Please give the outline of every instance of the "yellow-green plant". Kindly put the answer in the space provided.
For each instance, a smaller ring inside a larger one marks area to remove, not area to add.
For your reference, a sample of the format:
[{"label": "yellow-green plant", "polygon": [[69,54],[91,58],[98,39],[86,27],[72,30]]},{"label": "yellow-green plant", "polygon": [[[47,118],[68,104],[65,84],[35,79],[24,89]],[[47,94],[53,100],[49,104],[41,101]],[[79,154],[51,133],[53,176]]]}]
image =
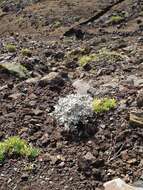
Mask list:
[{"label": "yellow-green plant", "polygon": [[23,48],[21,51],[22,55],[25,56],[31,56],[32,53],[30,49],[26,48]]},{"label": "yellow-green plant", "polygon": [[92,108],[94,112],[99,113],[109,111],[111,109],[115,108],[116,106],[116,101],[113,97],[112,99],[110,98],[104,98],[100,99],[94,99],[92,103]]},{"label": "yellow-green plant", "polygon": [[39,150],[29,145],[28,144],[26,141],[17,136],[12,136],[14,137],[9,137],[8,139],[3,142],[0,142],[0,162],[3,162],[7,155],[9,157],[13,155],[27,157],[33,159],[39,155]]},{"label": "yellow-green plant", "polygon": [[81,67],[82,67],[88,63],[96,60],[96,54],[93,54],[89,55],[85,55],[81,57],[80,58],[78,62]]},{"label": "yellow-green plant", "polygon": [[70,52],[69,50],[65,56],[66,57],[64,58],[71,59],[79,58],[79,57],[84,55],[86,51],[87,52],[88,51],[87,48],[80,48],[79,46],[79,48],[71,50]]},{"label": "yellow-green plant", "polygon": [[0,162],[3,162],[4,158],[5,158],[6,148],[4,144],[5,143],[0,143]]},{"label": "yellow-green plant", "polygon": [[85,55],[79,58],[78,63],[81,67],[82,67],[88,63],[96,61],[98,62],[103,61],[107,61],[108,63],[112,63],[116,61],[120,61],[123,60],[123,55],[122,55],[119,53],[115,51],[110,51],[112,50],[108,49],[106,47],[101,49],[95,54]]},{"label": "yellow-green plant", "polygon": [[108,49],[106,47],[101,49],[100,49],[96,55],[95,60],[96,61],[103,61],[104,60],[109,62],[110,63],[117,61],[119,61],[123,60],[123,56],[119,53],[115,51],[110,51],[112,50]]},{"label": "yellow-green plant", "polygon": [[53,24],[53,28],[57,28],[61,26],[61,22],[59,21],[55,21]]},{"label": "yellow-green plant", "polygon": [[124,17],[119,15],[115,15],[110,17],[110,22],[113,24],[117,24],[122,21],[123,21]]},{"label": "yellow-green plant", "polygon": [[7,51],[11,53],[12,53],[16,52],[16,46],[12,44],[8,44],[5,46]]}]

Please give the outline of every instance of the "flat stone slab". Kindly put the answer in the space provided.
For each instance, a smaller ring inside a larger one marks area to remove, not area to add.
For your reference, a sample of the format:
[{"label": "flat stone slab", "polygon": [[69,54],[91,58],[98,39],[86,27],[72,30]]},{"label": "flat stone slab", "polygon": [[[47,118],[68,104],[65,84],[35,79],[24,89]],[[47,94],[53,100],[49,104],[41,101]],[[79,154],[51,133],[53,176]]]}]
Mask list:
[{"label": "flat stone slab", "polygon": [[111,181],[107,182],[104,184],[105,190],[143,190],[143,188],[138,187],[134,187],[127,184],[122,180],[120,178],[116,178],[118,179],[115,179]]},{"label": "flat stone slab", "polygon": [[75,89],[76,93],[81,94],[87,94],[87,91],[92,87],[89,85],[90,84],[85,81],[81,80],[76,80],[75,82],[74,80],[73,86]]}]

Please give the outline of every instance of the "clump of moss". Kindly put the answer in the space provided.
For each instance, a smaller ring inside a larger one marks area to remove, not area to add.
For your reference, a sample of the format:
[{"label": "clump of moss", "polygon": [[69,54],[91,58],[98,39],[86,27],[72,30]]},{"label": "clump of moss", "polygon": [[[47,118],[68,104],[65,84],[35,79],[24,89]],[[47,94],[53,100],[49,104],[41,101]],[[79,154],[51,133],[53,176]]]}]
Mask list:
[{"label": "clump of moss", "polygon": [[22,65],[16,62],[7,62],[5,63],[1,63],[0,66],[0,70],[2,68],[3,69],[9,73],[10,73],[15,76],[21,78],[26,78],[30,76],[29,71],[26,69],[27,68]]},{"label": "clump of moss", "polygon": [[8,139],[3,142],[0,142],[0,162],[2,163],[6,157],[7,156],[9,157],[14,155],[15,156],[20,156],[27,157],[33,159],[39,155],[39,150],[29,145],[28,144],[26,141],[17,136],[12,136],[14,137],[9,137]]},{"label": "clump of moss", "polygon": [[115,52],[117,51],[112,51],[106,48],[104,48],[100,49],[96,54],[85,55],[81,57],[80,57],[78,62],[81,67],[85,66],[88,63],[96,61],[97,62],[104,61],[108,61],[106,62],[112,63],[116,61],[120,61],[123,60],[123,56],[119,53]]},{"label": "clump of moss", "polygon": [[56,20],[53,24],[53,28],[59,28],[61,26],[61,22],[57,20],[57,22]]},{"label": "clump of moss", "polygon": [[93,54],[89,55],[85,55],[80,58],[78,62],[81,67],[82,65],[82,67],[89,63],[90,62],[97,60],[96,59],[96,54]]},{"label": "clump of moss", "polygon": [[25,56],[30,57],[32,54],[31,50],[27,48],[23,48],[21,51],[22,55]]},{"label": "clump of moss", "polygon": [[116,101],[117,100],[108,98],[105,98],[101,99],[94,99],[92,103],[92,108],[94,112],[99,113],[105,112],[110,110],[111,109],[115,108],[116,106]]},{"label": "clump of moss", "polygon": [[115,24],[117,24],[124,20],[124,17],[119,15],[114,15],[110,17],[110,23]]},{"label": "clump of moss", "polygon": [[7,44],[6,46],[6,50],[11,53],[17,52],[16,51],[16,46],[12,44]]},{"label": "clump of moss", "polygon": [[84,48],[79,47],[79,48],[71,50],[72,51],[68,51],[65,57],[69,59],[78,59],[80,57],[85,55],[85,54],[89,53],[89,47],[82,47]]},{"label": "clump of moss", "polygon": [[96,56],[95,60],[98,61],[105,61],[103,60],[110,62],[111,63],[116,61],[120,61],[123,60],[123,56],[119,53],[115,52],[117,51],[112,51],[106,48],[101,48],[103,49],[100,49],[96,55]]}]

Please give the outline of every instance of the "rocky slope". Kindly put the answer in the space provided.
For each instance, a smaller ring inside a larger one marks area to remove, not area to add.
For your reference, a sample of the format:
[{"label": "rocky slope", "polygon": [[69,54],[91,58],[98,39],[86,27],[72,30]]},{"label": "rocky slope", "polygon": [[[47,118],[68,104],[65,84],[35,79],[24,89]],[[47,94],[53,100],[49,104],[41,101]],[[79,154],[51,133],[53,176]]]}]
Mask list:
[{"label": "rocky slope", "polygon": [[[0,183],[1,189],[6,190],[14,189],[35,190],[40,188],[44,190],[49,189],[56,190],[80,190],[103,189],[103,183],[108,181],[118,176],[128,183],[132,183],[142,176],[142,157],[143,147],[142,134],[143,130],[142,125],[137,126],[129,123],[129,116],[130,112],[141,112],[143,104],[142,92],[143,84],[143,39],[142,35],[143,29],[143,4],[142,0],[121,0],[117,1],[97,0],[86,1],[74,0],[70,1],[62,0],[18,1],[0,1],[1,5],[0,14],[0,140],[2,141],[10,136],[18,135],[26,140],[33,145],[40,148],[41,152],[39,156],[33,162],[23,158],[14,158],[6,159],[4,163],[0,165]],[[83,93],[87,93],[93,97],[111,97],[116,99],[117,103],[116,109],[95,115],[87,127],[92,127],[96,128],[93,134],[85,137],[74,138],[72,135],[64,135],[62,127],[55,120],[51,115],[59,98],[76,92]],[[85,62],[86,55],[86,64],[79,64]]]}]

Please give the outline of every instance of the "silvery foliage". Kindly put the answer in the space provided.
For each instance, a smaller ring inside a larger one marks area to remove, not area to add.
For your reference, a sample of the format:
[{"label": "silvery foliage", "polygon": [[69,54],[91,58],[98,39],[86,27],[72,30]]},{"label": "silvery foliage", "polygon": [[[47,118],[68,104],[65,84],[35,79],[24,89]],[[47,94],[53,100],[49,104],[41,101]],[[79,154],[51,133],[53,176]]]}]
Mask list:
[{"label": "silvery foliage", "polygon": [[52,113],[60,125],[64,125],[65,128],[63,129],[67,130],[71,130],[76,129],[79,123],[85,124],[89,121],[87,120],[93,116],[93,113],[91,105],[93,98],[88,95],[72,94],[70,95],[69,95],[64,98],[60,98],[58,102],[55,106],[55,109],[53,113]]}]

